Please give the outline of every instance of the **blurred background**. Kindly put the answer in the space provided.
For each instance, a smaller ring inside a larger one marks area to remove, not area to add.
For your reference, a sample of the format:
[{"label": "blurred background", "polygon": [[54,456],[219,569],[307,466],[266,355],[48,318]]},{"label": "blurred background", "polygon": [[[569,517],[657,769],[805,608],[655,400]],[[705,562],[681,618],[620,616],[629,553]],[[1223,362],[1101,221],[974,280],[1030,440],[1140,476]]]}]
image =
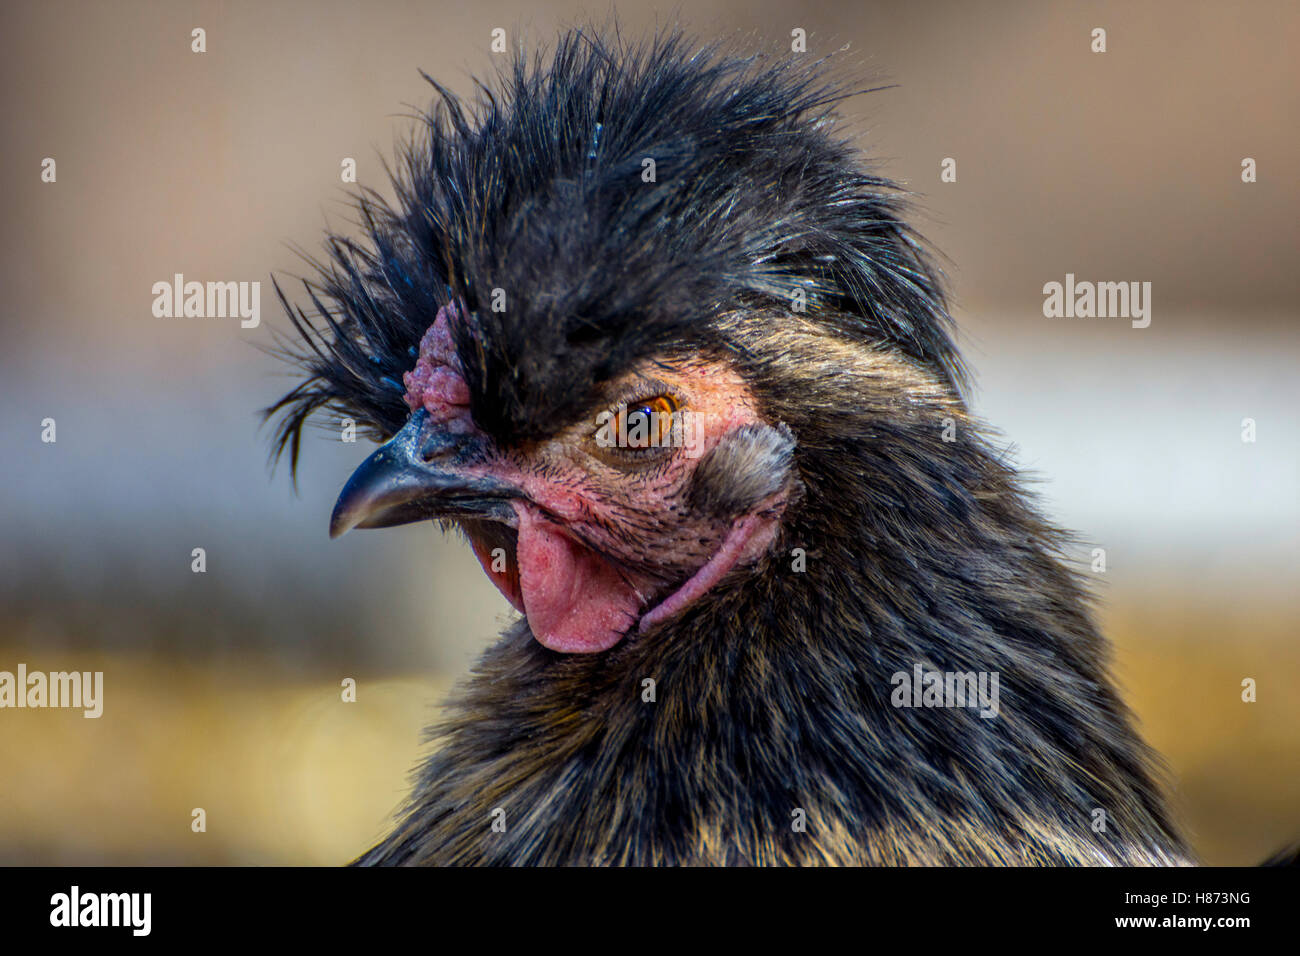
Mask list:
[{"label": "blurred background", "polygon": [[[384,2],[98,3],[7,2],[0,11],[0,104],[7,214],[0,226],[0,670],[103,670],[105,707],[98,721],[69,710],[0,710],[0,863],[345,863],[383,834],[438,702],[507,619],[507,607],[462,544],[425,525],[327,540],[326,523],[336,492],[369,448],[325,432],[305,445],[297,496],[284,469],[272,475],[258,413],[293,383],[260,349],[285,322],[268,280],[305,271],[295,248],[317,253],[325,227],[352,230],[341,161],[354,157],[360,183],[386,190],[382,163],[429,95],[420,67],[459,92],[495,67],[490,30],[535,50],[566,25],[616,13],[628,36],[678,22],[701,38],[788,51],[792,29],[807,30],[809,56],[847,47],[841,68],[898,85],[845,103],[845,127],[885,172],[918,193],[919,226],[942,252],[980,413],[999,427],[1056,521],[1081,533],[1080,559],[1104,546],[1108,569],[1096,578],[1119,677],[1148,739],[1167,759],[1177,809],[1207,863],[1253,863],[1300,834],[1300,645],[1297,641],[1300,175],[1298,8],[1293,2],[1002,3],[722,2],[655,4]],[[1125,319],[1044,319],[1042,286],[1069,273],[1081,280],[1151,282],[1152,325],[1134,330]],[[198,281],[262,281],[261,327],[244,330],[237,319],[155,318],[151,287],[177,273]],[[1244,677],[1258,680],[1258,703],[1240,702]],[[357,680],[357,703],[340,702],[340,681]],[[1242,183],[1243,158],[1257,161],[1258,182]],[[206,549],[207,572],[191,572],[192,549]],[[206,809],[207,832],[190,831],[194,807]],[[956,159],[957,181],[940,181],[943,159]],[[191,52],[193,29],[206,30],[206,53]],[[57,182],[41,181],[44,158],[56,159]],[[56,420],[57,442],[41,442],[44,418]],[[1096,27],[1106,29],[1107,52],[1091,52]],[[1242,442],[1242,419],[1256,421],[1257,441]]]}]

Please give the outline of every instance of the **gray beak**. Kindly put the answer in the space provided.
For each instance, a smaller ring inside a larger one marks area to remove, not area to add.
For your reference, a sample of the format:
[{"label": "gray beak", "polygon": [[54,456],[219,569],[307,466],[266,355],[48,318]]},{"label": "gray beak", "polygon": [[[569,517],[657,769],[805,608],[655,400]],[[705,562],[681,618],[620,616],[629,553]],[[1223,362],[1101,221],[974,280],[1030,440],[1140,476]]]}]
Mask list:
[{"label": "gray beak", "polygon": [[381,447],[360,465],[345,485],[334,508],[329,525],[330,538],[336,538],[354,528],[382,528],[431,519],[465,519],[512,520],[514,515],[508,500],[521,496],[515,488],[494,479],[463,474],[459,469],[480,459],[484,440],[473,436],[450,434],[430,421],[428,413],[420,409],[390,441]]}]

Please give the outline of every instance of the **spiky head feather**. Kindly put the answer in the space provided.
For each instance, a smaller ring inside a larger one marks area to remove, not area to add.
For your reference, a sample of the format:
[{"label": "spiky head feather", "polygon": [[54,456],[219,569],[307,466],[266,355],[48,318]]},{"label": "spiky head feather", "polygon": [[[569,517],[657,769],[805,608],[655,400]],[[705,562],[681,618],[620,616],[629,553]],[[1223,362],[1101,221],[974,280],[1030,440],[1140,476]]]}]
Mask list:
[{"label": "spiky head feather", "polygon": [[538,439],[582,409],[596,385],[649,354],[682,349],[737,349],[718,334],[717,315],[743,310],[759,316],[798,303],[809,319],[911,357],[956,389],[963,379],[940,286],[919,242],[901,219],[904,197],[890,182],[866,172],[856,152],[834,131],[835,107],[849,92],[826,79],[826,63],[692,48],[680,34],[661,35],[635,48],[591,31],[563,35],[551,59],[518,55],[492,86],[480,86],[477,101],[469,105],[431,79],[439,97],[403,149],[393,175],[395,204],[369,192],[358,199],[366,234],[362,242],[330,236],[327,259],[307,285],[315,316],[285,303],[304,342],[289,349],[307,379],[267,412],[280,417],[275,450],[297,452],[301,428],[322,407],[354,418],[378,438],[393,434],[408,416],[398,383],[440,307],[459,300],[474,319],[457,330],[457,345],[477,424],[503,442]]}]

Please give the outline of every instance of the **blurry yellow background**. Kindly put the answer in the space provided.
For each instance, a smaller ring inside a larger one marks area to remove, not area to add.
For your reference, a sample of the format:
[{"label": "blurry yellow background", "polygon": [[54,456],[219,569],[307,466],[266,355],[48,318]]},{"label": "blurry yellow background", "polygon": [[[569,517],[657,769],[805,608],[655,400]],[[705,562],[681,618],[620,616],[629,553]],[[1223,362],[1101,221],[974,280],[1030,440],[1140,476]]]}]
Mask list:
[{"label": "blurry yellow background", "polygon": [[[7,136],[0,167],[10,197],[0,232],[0,449],[0,670],[104,670],[105,716],[89,721],[78,711],[0,710],[0,863],[344,863],[379,838],[402,797],[436,705],[505,621],[507,608],[464,547],[427,526],[326,538],[332,498],[367,449],[322,432],[306,444],[298,497],[283,472],[270,476],[256,413],[292,383],[256,348],[284,325],[268,277],[304,271],[292,247],[316,253],[324,227],[351,228],[339,162],[355,157],[361,184],[384,187],[381,160],[430,96],[417,67],[460,90],[494,66],[488,32],[499,25],[532,50],[585,13],[577,3],[25,3],[0,10],[0,100]],[[1300,332],[1295,281],[1300,235],[1300,89],[1293,60],[1300,20],[1294,3],[999,4],[704,2],[686,7],[615,4],[628,36],[680,18],[699,37],[777,48],[802,26],[814,55],[849,46],[842,66],[899,86],[845,103],[846,127],[885,171],[918,193],[919,226],[944,254],[964,349],[977,378],[974,406],[1004,433],[1056,521],[1081,533],[1081,562],[1094,544],[1108,549],[1099,608],[1128,699],[1169,768],[1176,806],[1206,862],[1251,864],[1300,834],[1300,643],[1296,642]],[[1115,320],[1044,320],[1041,286],[1070,272],[1082,279],[1153,282],[1153,325],[1142,331]],[[244,331],[234,319],[155,319],[150,286],[179,272],[191,280],[262,281],[262,327]],[[1243,156],[1258,160],[1259,183],[1240,183]],[[1094,26],[1108,29],[1108,53],[1088,51]],[[1243,677],[1259,681],[1258,703],[1239,701]],[[957,158],[958,182],[939,182],[942,158]],[[57,419],[58,443],[40,443],[42,418]],[[1240,442],[1241,418],[1258,420],[1258,442]],[[42,158],[57,159],[58,183],[39,181]],[[191,548],[207,549],[208,572],[191,573]],[[357,703],[341,703],[342,678],[358,680]],[[190,832],[192,808],[207,810],[207,833]],[[189,52],[194,27],[207,30],[207,53]]]}]

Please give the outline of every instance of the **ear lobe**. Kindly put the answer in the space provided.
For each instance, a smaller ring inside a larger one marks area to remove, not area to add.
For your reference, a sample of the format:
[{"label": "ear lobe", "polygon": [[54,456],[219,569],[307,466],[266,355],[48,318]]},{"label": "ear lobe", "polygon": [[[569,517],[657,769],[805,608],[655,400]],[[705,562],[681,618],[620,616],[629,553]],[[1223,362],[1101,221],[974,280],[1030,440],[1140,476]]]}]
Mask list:
[{"label": "ear lobe", "polygon": [[762,502],[785,490],[794,491],[799,484],[794,473],[794,454],[796,443],[793,433],[783,422],[773,426],[758,424],[744,425],[727,434],[696,466],[687,495],[687,503],[693,510],[717,517],[731,517],[749,512]]}]

